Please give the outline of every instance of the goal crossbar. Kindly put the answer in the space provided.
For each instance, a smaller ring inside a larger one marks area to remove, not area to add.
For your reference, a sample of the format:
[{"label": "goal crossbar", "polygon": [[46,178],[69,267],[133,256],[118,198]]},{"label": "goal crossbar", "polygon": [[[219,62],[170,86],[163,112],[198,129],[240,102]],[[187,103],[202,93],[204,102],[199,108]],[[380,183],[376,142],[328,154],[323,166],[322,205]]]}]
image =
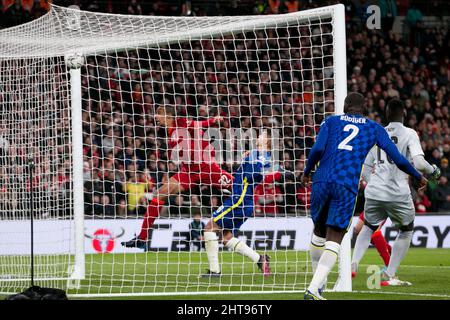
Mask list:
[{"label": "goal crossbar", "polygon": [[[115,15],[100,13],[95,13],[97,18],[93,21],[96,25],[91,25],[91,29],[102,28],[101,17],[113,17],[119,20],[135,20],[139,28],[133,28],[131,33],[115,32],[113,24],[105,26],[112,29],[107,32],[98,34],[94,33],[87,33],[81,30],[83,18],[93,12],[79,10],[52,5],[50,10],[44,17],[24,25],[0,31],[0,59],[14,58],[62,56],[75,52],[87,55],[117,51],[144,46],[148,48],[175,43],[176,42],[198,40],[207,37],[211,38],[218,35],[226,36],[232,33],[243,33],[249,30],[260,30],[269,27],[283,27],[304,22],[320,22],[320,19],[331,18],[333,13],[340,8],[340,4],[323,8],[313,9],[293,13],[265,16],[250,16],[245,20],[233,16],[227,17],[203,17],[207,25],[192,28],[188,21],[190,17],[179,18],[173,17],[175,21],[182,21],[170,30],[162,32],[151,27],[147,27],[142,23],[141,18],[155,25],[161,18],[138,16]],[[74,19],[71,27],[65,26],[63,18],[67,20]],[[44,37],[39,31],[45,28],[49,28]],[[16,48],[22,48],[19,53]],[[54,25],[56,20],[59,25]],[[193,22],[198,19],[192,18]]]}]

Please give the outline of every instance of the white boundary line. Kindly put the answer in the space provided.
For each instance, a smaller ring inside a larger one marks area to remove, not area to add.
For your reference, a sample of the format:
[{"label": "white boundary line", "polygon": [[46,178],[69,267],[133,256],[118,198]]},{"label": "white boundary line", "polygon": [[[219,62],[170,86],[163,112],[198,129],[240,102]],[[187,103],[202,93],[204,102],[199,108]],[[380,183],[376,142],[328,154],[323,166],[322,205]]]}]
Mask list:
[{"label": "white boundary line", "polygon": [[123,294],[117,293],[107,294],[109,293],[101,294],[69,294],[68,297],[79,298],[84,298],[107,297],[130,297],[153,296],[192,296],[199,295],[197,296],[208,295],[238,295],[271,294],[278,294],[295,293],[304,294],[304,290],[287,291],[275,290],[273,291],[222,291],[200,292],[177,292],[155,293],[139,293]]},{"label": "white boundary line", "polygon": [[[124,298],[129,297],[162,296],[192,296],[199,295],[197,296],[208,295],[238,295],[261,294],[303,294],[305,290],[296,290],[294,291],[263,291],[259,292],[251,291],[235,292],[231,291],[219,292],[203,292],[199,293],[195,292],[181,292],[173,293],[175,292],[157,293],[135,293],[125,295],[120,293],[110,294],[106,293],[102,294],[72,294],[67,296],[77,298],[102,298],[100,297],[109,298],[117,297]],[[440,294],[415,293],[407,292],[397,292],[375,291],[371,291],[358,290],[350,292],[346,294],[376,294],[397,295],[412,296],[436,298],[446,298],[450,299],[450,295]],[[329,292],[327,293],[339,294],[339,292]]]},{"label": "white boundary line", "polygon": [[[404,268],[425,268],[430,269],[428,268],[445,269],[450,269],[450,266],[446,265],[447,266],[430,266],[412,265],[404,265],[400,264],[399,269]],[[370,266],[373,264],[360,264],[360,266]]]},{"label": "white boundary line", "polygon": [[360,290],[356,290],[351,292],[352,293],[360,293],[367,294],[365,293],[374,294],[379,294],[398,295],[416,296],[429,297],[440,297],[449,298],[450,300],[450,295],[440,294],[433,294],[421,293],[401,292],[397,292],[377,291],[372,291],[366,290],[368,291]]}]

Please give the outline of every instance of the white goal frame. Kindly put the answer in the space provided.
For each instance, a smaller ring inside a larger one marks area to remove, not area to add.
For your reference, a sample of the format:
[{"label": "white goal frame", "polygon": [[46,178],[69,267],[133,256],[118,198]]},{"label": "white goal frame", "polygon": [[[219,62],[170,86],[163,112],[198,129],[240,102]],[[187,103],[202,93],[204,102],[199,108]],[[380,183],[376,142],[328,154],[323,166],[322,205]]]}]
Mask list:
[{"label": "white goal frame", "polygon": [[[224,35],[228,32],[240,31],[246,28],[255,28],[269,26],[283,26],[298,22],[304,19],[313,20],[317,17],[327,17],[331,15],[334,21],[333,26],[334,96],[335,114],[343,113],[344,100],[347,93],[346,52],[345,10],[343,4],[336,5],[281,15],[272,16],[270,24],[261,16],[252,16],[248,19],[239,23],[230,24],[224,33],[222,26],[204,28],[199,32],[190,33],[188,40],[200,39],[204,36],[219,35]],[[80,281],[85,279],[84,214],[83,183],[83,141],[82,118],[82,95],[81,72],[80,68],[71,68],[70,73],[70,103],[72,131],[73,187],[73,203],[74,241],[75,246],[74,265],[67,282],[68,288],[80,288]],[[79,47],[75,39],[52,38],[48,40],[53,42],[54,51],[42,52],[41,56],[63,56],[67,58],[74,54],[91,55],[97,52],[120,51],[133,47],[158,45],[160,43],[168,44],[179,40],[183,32],[176,32],[169,36],[165,35],[158,37],[149,38],[145,35],[137,35],[131,39],[125,37],[116,41],[106,41],[99,43],[96,38]],[[328,291],[352,292],[351,269],[351,248],[350,243],[353,230],[348,231],[342,243],[339,260],[339,276],[334,288]],[[75,297],[130,296],[169,295],[187,295],[187,292],[159,293],[145,293],[123,294],[74,294]],[[191,293],[196,295],[207,294],[275,293],[279,291],[246,291],[226,292],[220,291],[214,292],[208,291]],[[75,18],[73,26],[76,30],[77,9],[66,9],[72,12]],[[38,45],[41,39],[28,38],[26,42]],[[16,42],[18,46],[25,39],[7,39],[11,43]],[[278,292],[297,292],[291,290]],[[9,52],[3,54],[11,56]],[[0,60],[3,53],[0,51]]]}]

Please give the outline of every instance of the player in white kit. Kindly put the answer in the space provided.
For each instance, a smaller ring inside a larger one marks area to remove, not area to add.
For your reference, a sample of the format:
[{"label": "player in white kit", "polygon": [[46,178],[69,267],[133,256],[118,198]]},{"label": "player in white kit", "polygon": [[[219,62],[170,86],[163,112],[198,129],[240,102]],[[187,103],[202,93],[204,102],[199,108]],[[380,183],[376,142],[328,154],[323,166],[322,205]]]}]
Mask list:
[{"label": "player in white kit", "polygon": [[[399,169],[385,153],[375,146],[368,155],[364,164],[363,177],[368,183],[365,189],[364,225],[357,238],[352,261],[352,272],[357,272],[358,265],[369,245],[372,234],[388,217],[399,230],[398,235],[393,246],[391,258],[387,269],[383,271],[381,285],[387,286],[412,285],[408,282],[399,280],[396,276],[397,269],[408,251],[413,233],[415,210],[409,185],[409,177]],[[385,128],[388,134],[397,147],[401,154],[412,161],[417,170],[430,174],[436,179],[441,175],[438,166],[430,165],[424,158],[424,155],[417,132],[403,125],[404,105],[400,100],[394,99],[389,102],[386,111],[389,124]]]}]

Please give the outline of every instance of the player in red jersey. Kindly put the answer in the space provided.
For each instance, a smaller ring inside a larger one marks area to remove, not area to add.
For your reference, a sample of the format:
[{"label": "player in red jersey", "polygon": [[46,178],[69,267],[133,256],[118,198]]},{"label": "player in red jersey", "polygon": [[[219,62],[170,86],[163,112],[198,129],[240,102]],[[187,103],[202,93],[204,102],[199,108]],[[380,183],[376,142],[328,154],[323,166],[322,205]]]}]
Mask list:
[{"label": "player in red jersey", "polygon": [[222,189],[230,189],[232,184],[233,179],[231,174],[221,169],[215,159],[215,152],[209,141],[203,139],[204,133],[203,129],[222,122],[222,117],[217,116],[204,121],[196,121],[190,120],[184,117],[176,117],[176,110],[174,106],[159,106],[156,111],[155,118],[157,125],[167,128],[168,138],[168,156],[171,160],[174,155],[174,150],[178,151],[180,166],[180,171],[173,176],[156,191],[152,200],[147,209],[142,225],[140,234],[136,237],[126,242],[121,242],[124,247],[134,247],[146,249],[148,240],[148,232],[152,226],[167,198],[171,195],[178,194],[190,189],[197,184],[216,186]]}]

